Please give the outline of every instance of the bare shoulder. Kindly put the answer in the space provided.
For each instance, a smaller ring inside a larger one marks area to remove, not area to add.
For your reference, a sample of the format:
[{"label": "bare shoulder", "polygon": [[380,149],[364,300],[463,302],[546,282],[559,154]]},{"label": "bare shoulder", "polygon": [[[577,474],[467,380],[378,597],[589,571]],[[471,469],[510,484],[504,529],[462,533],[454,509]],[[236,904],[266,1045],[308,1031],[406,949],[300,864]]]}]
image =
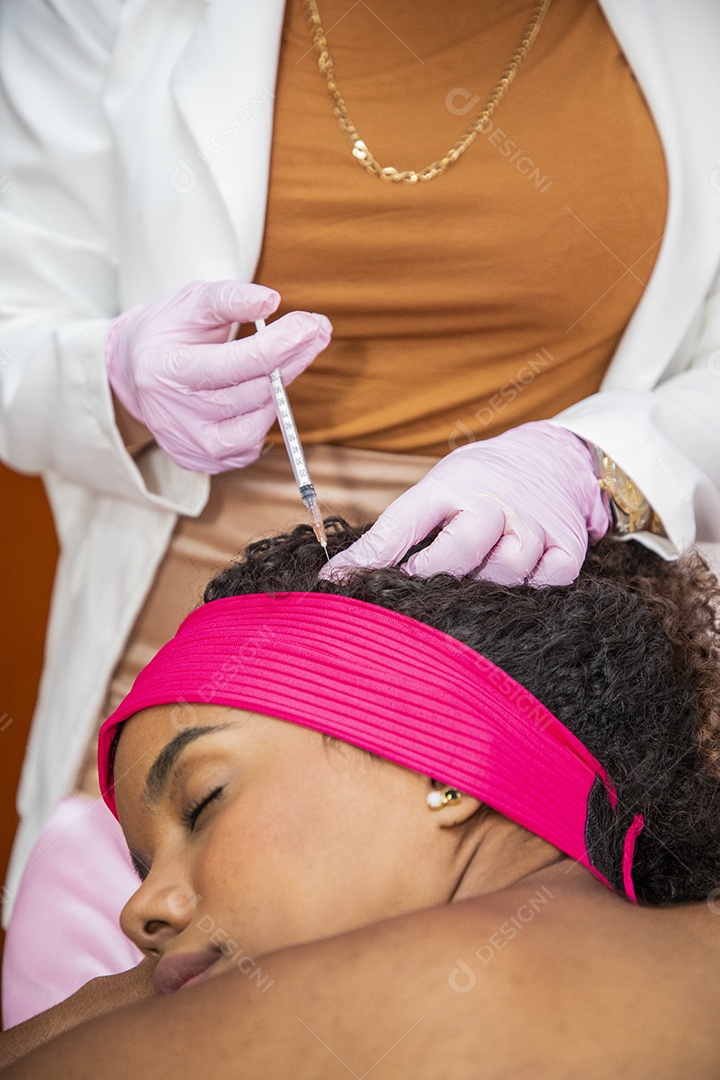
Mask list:
[{"label": "bare shoulder", "polygon": [[458,994],[482,996],[483,1023],[489,1023],[488,1039],[502,1076],[505,1067],[513,1077],[591,1078],[612,1075],[634,1078],[716,1077],[720,1072],[720,1016],[708,990],[720,959],[720,906],[708,903],[659,909],[636,906],[621,900],[587,875],[579,866],[561,864],[555,872],[539,874],[501,893],[486,897],[478,911],[484,939],[474,951],[459,957],[453,976]]},{"label": "bare shoulder", "polygon": [[[278,982],[308,973],[312,989],[303,996],[308,1035],[319,1035],[328,1002],[357,1018],[364,1015],[368,1030],[361,1065],[374,1071],[376,1079],[409,1075],[432,1078],[450,1061],[454,1078],[530,1080],[619,1076],[630,1078],[715,1078],[720,1072],[720,1016],[707,986],[713,985],[720,960],[720,918],[708,904],[662,909],[641,908],[619,899],[577,867],[564,863],[554,871],[539,873],[502,892],[427,911],[266,959],[278,964]],[[357,1046],[354,1030],[346,1047]]]},{"label": "bare shoulder", "polygon": [[639,909],[617,899],[581,872],[568,873],[565,864],[489,896],[450,904],[259,958],[264,985],[238,970],[165,998],[117,1011],[62,1036],[1,1074],[9,1080],[60,1074],[70,1079],[96,1075],[112,1080],[134,1073],[178,1080],[212,1074],[215,1080],[263,1075],[268,1079],[331,1080],[372,1073],[373,1080],[433,1080],[451,1070],[454,1080],[570,1080],[620,1076],[630,1080],[716,1077],[720,1072],[720,1020],[706,987],[713,985],[720,958],[720,921],[708,905],[662,910]]}]

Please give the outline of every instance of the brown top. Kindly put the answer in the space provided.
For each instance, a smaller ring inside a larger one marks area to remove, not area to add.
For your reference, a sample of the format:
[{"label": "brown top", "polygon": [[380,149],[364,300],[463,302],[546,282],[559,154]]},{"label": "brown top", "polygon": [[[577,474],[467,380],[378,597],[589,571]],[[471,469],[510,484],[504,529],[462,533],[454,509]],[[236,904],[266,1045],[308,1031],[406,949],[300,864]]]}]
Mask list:
[{"label": "brown top", "polygon": [[[256,280],[281,291],[284,311],[301,308],[327,313],[336,327],[332,344],[289,391],[304,442],[328,442],[369,449],[440,455],[475,437],[487,437],[524,421],[545,418],[595,392],[653,267],[666,216],[667,188],[663,154],[654,125],[638,86],[597,4],[586,0],[553,0],[537,39],[487,130],[443,176],[415,186],[389,184],[369,175],[356,163],[335,119],[324,79],[319,73],[301,0],[288,0],[281,52],[266,235]],[[318,0],[338,81],[360,135],[383,165],[417,169],[442,156],[477,116],[520,40],[533,6],[526,0],[454,0],[453,5],[384,0],[381,6]]]}]

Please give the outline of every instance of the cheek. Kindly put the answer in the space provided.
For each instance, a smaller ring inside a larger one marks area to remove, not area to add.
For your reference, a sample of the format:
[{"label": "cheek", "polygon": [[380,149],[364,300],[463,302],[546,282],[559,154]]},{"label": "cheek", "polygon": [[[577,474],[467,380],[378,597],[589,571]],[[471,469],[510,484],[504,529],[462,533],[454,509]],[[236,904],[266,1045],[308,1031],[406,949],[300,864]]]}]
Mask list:
[{"label": "cheek", "polygon": [[393,862],[377,855],[377,826],[361,814],[362,798],[352,799],[342,778],[332,775],[310,787],[293,769],[262,784],[262,805],[256,789],[247,788],[212,825],[212,834],[198,849],[195,862],[196,891],[203,897],[202,910],[209,922],[221,925],[255,955],[362,926],[389,915],[398,890],[383,880]]},{"label": "cheek", "polygon": [[[417,866],[425,864],[406,805],[413,801],[402,786],[397,792],[383,775],[374,771],[375,763],[346,761],[301,740],[298,734],[253,763],[232,803],[209,824],[208,834],[193,854],[193,887],[202,897],[203,928],[218,925],[254,956],[329,936],[429,905],[426,874],[418,875]],[[418,876],[424,884],[418,893]]]},{"label": "cheek", "polygon": [[212,925],[220,927],[240,942],[248,952],[256,955],[320,936],[318,916],[329,907],[327,866],[335,859],[323,831],[322,808],[312,799],[303,800],[301,788],[296,791],[279,776],[277,785],[249,785],[209,824],[205,837],[200,837],[192,856],[193,889],[202,897],[199,909],[204,915],[203,929]]}]

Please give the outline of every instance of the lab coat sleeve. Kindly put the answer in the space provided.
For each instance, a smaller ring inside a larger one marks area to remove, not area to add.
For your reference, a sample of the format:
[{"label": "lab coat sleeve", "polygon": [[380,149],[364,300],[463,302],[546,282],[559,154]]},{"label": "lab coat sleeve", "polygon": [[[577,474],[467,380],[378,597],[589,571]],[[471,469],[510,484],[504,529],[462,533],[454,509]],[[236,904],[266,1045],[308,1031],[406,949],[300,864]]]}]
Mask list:
[{"label": "lab coat sleeve", "polygon": [[718,543],[720,539],[720,273],[710,290],[697,323],[670,368],[676,371],[648,390],[605,389],[558,414],[552,421],[601,447],[635,480],[661,519],[669,539],[665,541],[643,532],[637,538],[667,557],[673,557],[693,543]]},{"label": "lab coat sleeve", "polygon": [[209,478],[179,468],[154,446],[135,461],[125,448],[115,423],[112,399],[104,365],[104,341],[111,320],[120,310],[116,282],[116,262],[125,237],[137,222],[118,223],[113,146],[102,108],[102,92],[111,56],[121,4],[118,0],[8,0],[0,6],[0,242],[3,256],[0,266],[0,457],[19,471],[56,475],[83,488],[186,514],[198,514],[207,499]]}]

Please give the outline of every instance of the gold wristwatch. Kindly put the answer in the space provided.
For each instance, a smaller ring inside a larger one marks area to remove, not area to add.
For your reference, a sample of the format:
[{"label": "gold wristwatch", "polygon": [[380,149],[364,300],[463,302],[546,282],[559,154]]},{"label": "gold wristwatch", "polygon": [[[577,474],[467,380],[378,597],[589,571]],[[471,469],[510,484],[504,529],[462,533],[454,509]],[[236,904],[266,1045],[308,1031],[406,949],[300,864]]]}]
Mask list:
[{"label": "gold wristwatch", "polygon": [[654,533],[658,535],[666,535],[662,523],[643,493],[635,483],[615,461],[599,447],[587,441],[595,456],[597,464],[596,472],[601,488],[607,494],[613,525],[612,531],[617,535],[628,535],[642,531]]}]

